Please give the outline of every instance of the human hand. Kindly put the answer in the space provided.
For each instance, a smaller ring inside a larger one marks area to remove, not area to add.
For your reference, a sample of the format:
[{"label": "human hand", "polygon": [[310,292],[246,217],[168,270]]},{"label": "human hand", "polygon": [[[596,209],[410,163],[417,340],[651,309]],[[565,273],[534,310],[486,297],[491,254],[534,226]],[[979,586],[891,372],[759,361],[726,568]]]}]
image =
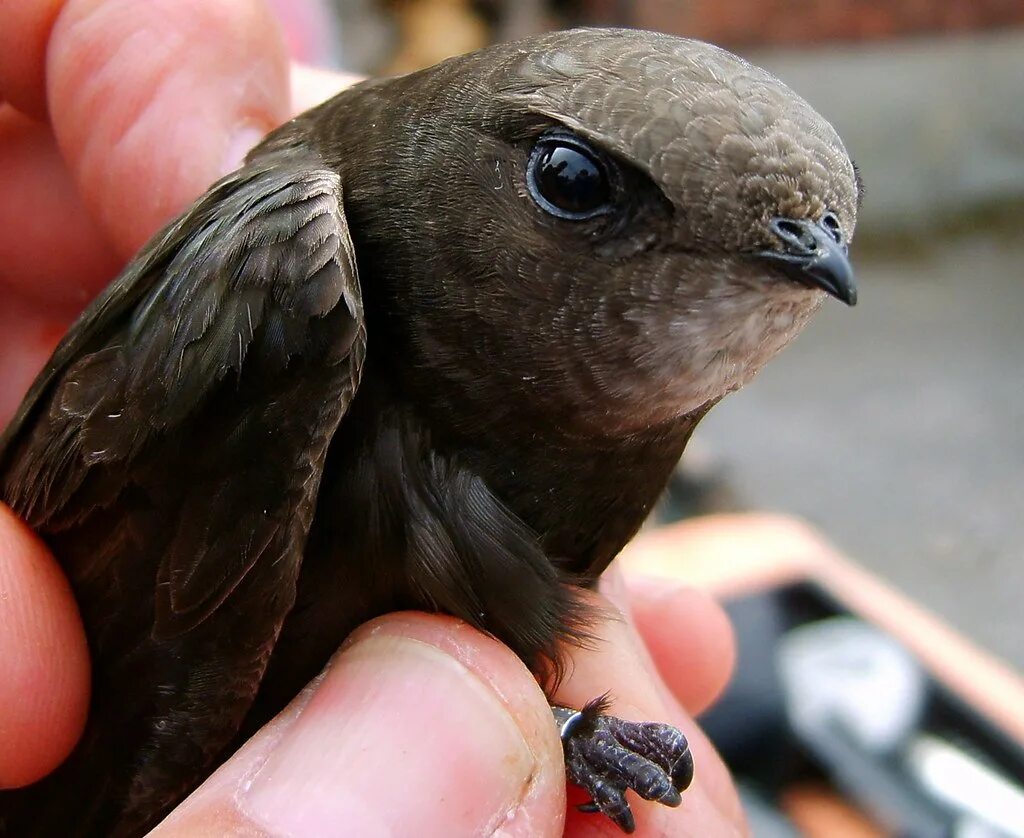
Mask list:
[{"label": "human hand", "polygon": [[[157,836],[282,834],[475,835],[538,836],[610,836],[619,834],[609,820],[576,812],[573,806],[584,801],[571,790],[567,815],[561,748],[546,699],[527,669],[507,648],[453,618],[405,612],[380,618],[356,631],[323,674],[276,719],[254,737],[153,833]],[[728,773],[691,718],[711,701],[727,680],[734,655],[727,619],[715,604],[695,591],[614,578],[605,586],[615,606],[593,594],[598,608],[625,616],[605,618],[594,632],[603,640],[594,651],[575,651],[572,671],[555,698],[575,707],[611,688],[614,713],[629,719],[669,721],[685,731],[695,755],[696,777],[678,810],[634,801],[638,836],[691,833],[722,836],[742,834],[743,820]],[[48,551],[4,508],[0,506],[0,655],[9,676],[0,682],[0,715],[6,735],[0,739],[0,787],[26,784],[52,769],[72,746],[83,724],[88,701],[88,653],[70,590]],[[644,631],[641,640],[630,614]]]},{"label": "human hand", "polygon": [[[274,19],[258,3],[241,0],[33,0],[0,7],[0,202],[0,424],[5,423],[67,324],[143,243],[219,175],[233,168],[262,133],[342,87],[344,79],[293,66],[289,105],[289,66]],[[229,762],[160,828],[165,835],[258,822],[270,831],[279,816],[319,817],[330,828],[349,829],[358,817],[388,833],[413,817],[416,834],[450,834],[461,819],[505,817],[506,834],[560,834],[565,804],[560,748],[545,700],[525,668],[501,645],[447,618],[398,614],[361,629],[321,680]],[[0,787],[25,785],[52,770],[71,749],[83,726],[88,705],[88,649],[69,587],[52,556],[10,512],[0,507],[0,657],[6,669],[0,684]],[[688,662],[682,706],[670,695],[626,622],[605,624],[606,643],[596,653],[581,653],[559,699],[576,706],[611,687],[618,700],[613,709],[623,716],[676,722],[693,736],[699,775],[678,812],[638,806],[638,834],[654,834],[680,816],[700,830],[705,823],[735,824],[739,818],[727,774],[685,717],[724,680],[729,654],[705,667]],[[728,648],[728,628],[709,604],[686,612],[704,649]],[[614,834],[602,819],[572,813],[567,835]],[[362,743],[374,746],[349,759]]]},{"label": "human hand", "polygon": [[[354,633],[323,674],[272,723],[254,737],[153,833],[161,838],[206,834],[418,836],[487,835],[583,838],[622,835],[607,818],[577,812],[574,805],[585,801],[576,790],[570,790],[567,814],[562,752],[546,698],[525,667],[506,647],[452,618],[408,612],[374,620]],[[727,771],[688,713],[700,710],[724,682],[731,664],[731,635],[723,614],[710,600],[692,591],[616,585],[614,601],[643,610],[671,608],[655,647],[678,649],[666,660],[652,661],[629,618],[610,617],[599,624],[600,646],[592,652],[574,652],[572,672],[556,699],[576,707],[611,687],[614,713],[633,719],[669,721],[686,731],[697,766],[695,780],[675,810],[633,799],[638,836],[691,834],[725,836],[743,834],[743,819]],[[657,672],[658,666],[687,684],[682,705],[671,693]],[[597,607],[614,610],[607,600],[594,595]]]}]

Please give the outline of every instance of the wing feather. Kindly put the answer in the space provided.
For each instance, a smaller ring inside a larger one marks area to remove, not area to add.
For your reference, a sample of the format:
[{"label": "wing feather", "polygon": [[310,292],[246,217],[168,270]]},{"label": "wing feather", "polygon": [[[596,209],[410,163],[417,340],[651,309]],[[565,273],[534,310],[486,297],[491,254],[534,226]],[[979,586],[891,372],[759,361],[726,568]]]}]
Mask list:
[{"label": "wing feather", "polygon": [[[297,575],[327,444],[356,390],[365,348],[365,333],[356,265],[344,215],[339,175],[291,152],[267,154],[214,186],[187,214],[160,233],[88,311],[60,345],[0,442],[0,486],[3,498],[44,536],[79,526],[98,510],[116,507],[128,487],[139,490],[164,524],[143,529],[157,593],[154,634],[168,636],[187,631],[210,615],[257,565],[273,566],[285,585]],[[72,577],[89,578],[89,567],[68,567]]]}]

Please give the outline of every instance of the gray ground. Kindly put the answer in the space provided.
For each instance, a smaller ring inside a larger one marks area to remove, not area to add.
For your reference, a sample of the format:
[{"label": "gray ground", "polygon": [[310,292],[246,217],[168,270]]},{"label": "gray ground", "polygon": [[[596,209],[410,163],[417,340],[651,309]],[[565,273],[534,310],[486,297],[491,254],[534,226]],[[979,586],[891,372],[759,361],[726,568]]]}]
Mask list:
[{"label": "gray ground", "polygon": [[976,236],[951,240],[916,258],[865,258],[858,261],[861,303],[852,311],[835,302],[826,306],[804,334],[749,385],[717,407],[698,430],[699,439],[723,461],[738,492],[751,506],[794,513],[812,522],[845,552],[949,620],[963,632],[1024,670],[1024,234],[1014,238]]}]

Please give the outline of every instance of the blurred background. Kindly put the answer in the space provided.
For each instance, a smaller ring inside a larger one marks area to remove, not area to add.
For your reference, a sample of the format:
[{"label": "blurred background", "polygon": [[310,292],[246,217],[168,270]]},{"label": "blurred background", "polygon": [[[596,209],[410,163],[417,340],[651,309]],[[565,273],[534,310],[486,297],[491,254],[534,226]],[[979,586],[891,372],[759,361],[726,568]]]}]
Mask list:
[{"label": "blurred background", "polygon": [[853,311],[829,303],[796,343],[749,385],[714,410],[697,433],[682,485],[690,508],[766,508],[802,516],[856,559],[1019,668],[1024,668],[1024,126],[1024,2],[1017,0],[526,0],[325,0],[319,5],[278,1],[295,52],[319,64],[370,74],[408,71],[486,44],[548,29],[583,24],[638,26],[714,41],[773,71],[834,123],[863,172],[867,193],[853,248],[862,301]]}]

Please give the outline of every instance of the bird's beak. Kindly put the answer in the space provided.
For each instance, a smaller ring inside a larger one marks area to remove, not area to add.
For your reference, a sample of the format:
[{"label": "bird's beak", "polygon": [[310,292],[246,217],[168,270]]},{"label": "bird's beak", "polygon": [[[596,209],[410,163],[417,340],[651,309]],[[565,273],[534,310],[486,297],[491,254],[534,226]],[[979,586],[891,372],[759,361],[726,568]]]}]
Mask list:
[{"label": "bird's beak", "polygon": [[847,256],[847,247],[837,226],[826,228],[823,223],[816,223],[808,219],[773,218],[769,226],[771,231],[780,241],[781,249],[760,251],[755,255],[773,264],[790,278],[805,285],[819,288],[850,306],[856,305],[857,293],[852,267]]}]

